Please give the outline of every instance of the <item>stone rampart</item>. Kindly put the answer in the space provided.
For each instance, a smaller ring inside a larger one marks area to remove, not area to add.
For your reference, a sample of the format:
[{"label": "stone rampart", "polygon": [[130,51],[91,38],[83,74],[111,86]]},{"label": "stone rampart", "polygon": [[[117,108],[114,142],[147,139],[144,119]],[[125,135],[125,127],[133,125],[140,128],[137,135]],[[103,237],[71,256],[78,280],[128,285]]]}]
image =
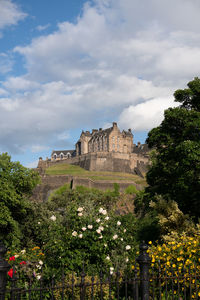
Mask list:
[{"label": "stone rampart", "polygon": [[77,165],[87,170],[94,171],[105,171],[116,172],[133,173],[135,168],[141,168],[141,172],[145,171],[149,162],[148,156],[145,156],[138,153],[132,153],[130,154],[113,152],[98,152],[94,153],[89,153],[78,156],[63,160],[53,162],[51,161],[39,161],[38,167],[41,170],[53,165],[58,164],[66,163],[70,164]]},{"label": "stone rampart", "polygon": [[120,187],[121,192],[127,188],[128,186],[133,185],[139,190],[142,189],[140,185],[135,183],[132,181],[104,180],[93,180],[89,178],[81,177],[74,177],[70,175],[54,175],[56,176],[48,175],[45,175],[41,176],[41,184],[40,184],[34,189],[32,199],[37,200],[35,201],[45,202],[48,198],[52,191],[68,183],[72,183],[73,188],[80,185],[85,186],[90,188],[94,188],[102,190],[109,190],[107,189],[113,190],[114,184],[114,183],[118,183]]}]

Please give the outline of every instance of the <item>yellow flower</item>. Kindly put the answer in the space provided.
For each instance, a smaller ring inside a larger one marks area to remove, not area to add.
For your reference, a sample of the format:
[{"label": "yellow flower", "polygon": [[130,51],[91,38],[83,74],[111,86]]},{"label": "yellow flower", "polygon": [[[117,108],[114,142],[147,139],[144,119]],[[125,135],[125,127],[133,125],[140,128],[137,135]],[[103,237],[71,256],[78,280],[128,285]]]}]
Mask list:
[{"label": "yellow flower", "polygon": [[151,245],[152,243],[152,241],[149,241],[148,244]]}]

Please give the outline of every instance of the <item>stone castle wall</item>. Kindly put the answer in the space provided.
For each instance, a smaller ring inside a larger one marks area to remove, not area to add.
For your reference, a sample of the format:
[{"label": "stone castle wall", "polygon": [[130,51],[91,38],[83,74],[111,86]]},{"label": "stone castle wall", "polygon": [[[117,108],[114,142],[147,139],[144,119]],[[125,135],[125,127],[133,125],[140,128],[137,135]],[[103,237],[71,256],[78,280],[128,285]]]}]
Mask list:
[{"label": "stone castle wall", "polygon": [[132,181],[118,181],[108,180],[104,181],[96,180],[92,180],[88,178],[78,177],[74,177],[70,175],[57,175],[53,176],[48,175],[45,175],[41,176],[41,184],[37,185],[33,192],[32,199],[33,199],[40,202],[45,202],[53,191],[58,188],[64,185],[64,184],[68,184],[72,183],[73,189],[77,186],[86,186],[86,187],[99,189],[104,191],[109,189],[113,191],[114,183],[118,183],[120,187],[120,192],[124,191],[128,186],[133,185],[139,190],[142,189],[140,185],[135,183]]},{"label": "stone castle wall", "polygon": [[47,161],[39,160],[38,168],[42,170],[47,168],[52,165],[58,164],[65,163],[76,165],[78,165],[83,168],[87,170],[94,171],[105,171],[116,172],[133,173],[136,168],[140,169],[141,173],[146,171],[149,161],[148,156],[145,156],[138,153],[131,153],[99,152],[94,153],[89,153],[74,157],[65,160],[59,161]]}]

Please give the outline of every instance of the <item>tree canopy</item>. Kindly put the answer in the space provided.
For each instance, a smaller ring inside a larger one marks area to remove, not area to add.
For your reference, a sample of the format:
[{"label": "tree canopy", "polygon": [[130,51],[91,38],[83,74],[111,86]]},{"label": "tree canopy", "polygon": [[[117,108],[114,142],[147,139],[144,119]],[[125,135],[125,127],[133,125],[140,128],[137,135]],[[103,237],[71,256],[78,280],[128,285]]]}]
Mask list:
[{"label": "tree canopy", "polygon": [[167,200],[171,199],[176,201],[183,212],[198,219],[200,216],[200,78],[196,78],[188,83],[188,89],[178,90],[174,93],[175,101],[181,103],[180,107],[166,109],[164,116],[164,119],[160,125],[149,132],[147,140],[149,147],[155,147],[155,153],[151,168],[147,174],[147,181],[149,185],[147,191],[152,195],[160,194]]},{"label": "tree canopy", "polygon": [[6,153],[0,154],[0,230],[0,238],[7,242],[12,240],[12,243],[17,244],[22,237],[20,225],[23,221],[27,213],[27,210],[30,204],[27,199],[31,194],[32,190],[39,181],[39,177],[37,173],[30,169],[24,167],[18,162],[12,162],[10,156]]}]

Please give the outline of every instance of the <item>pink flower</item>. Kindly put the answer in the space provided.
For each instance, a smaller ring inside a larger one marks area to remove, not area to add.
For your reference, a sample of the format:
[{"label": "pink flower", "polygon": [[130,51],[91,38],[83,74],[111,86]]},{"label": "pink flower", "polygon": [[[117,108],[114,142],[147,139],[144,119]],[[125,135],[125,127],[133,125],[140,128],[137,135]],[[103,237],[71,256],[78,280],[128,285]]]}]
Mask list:
[{"label": "pink flower", "polygon": [[26,265],[26,261],[22,261],[21,263],[20,261],[20,265]]}]

